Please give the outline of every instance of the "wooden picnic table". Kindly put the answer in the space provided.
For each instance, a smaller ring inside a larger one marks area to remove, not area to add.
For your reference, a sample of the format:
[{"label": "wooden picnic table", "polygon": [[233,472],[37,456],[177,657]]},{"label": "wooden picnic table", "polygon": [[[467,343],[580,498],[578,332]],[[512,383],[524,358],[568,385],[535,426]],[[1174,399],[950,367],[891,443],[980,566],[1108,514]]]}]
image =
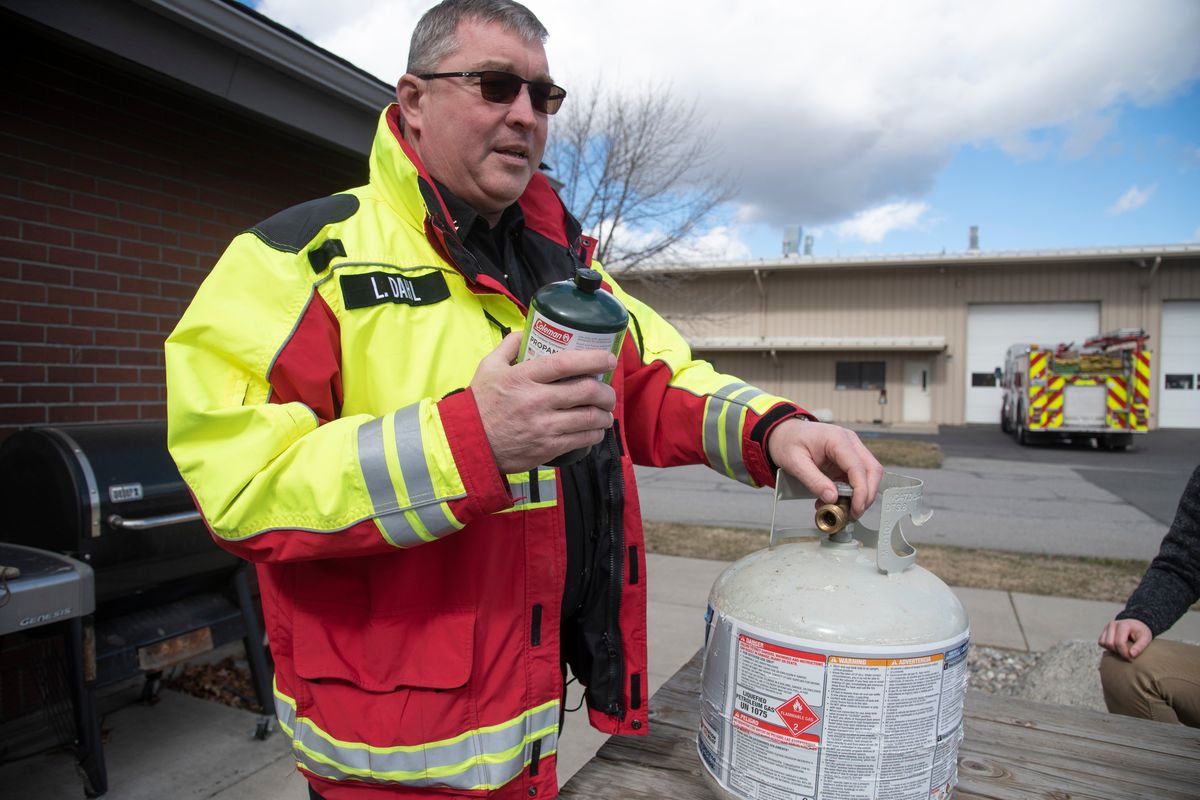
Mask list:
[{"label": "wooden picnic table", "polygon": [[[1155,800],[1200,797],[1200,730],[969,690],[965,702],[965,735],[959,751],[959,783],[953,796],[959,800],[1013,800],[1017,798]],[[701,776],[703,769],[695,746],[699,709],[701,652],[697,654],[654,694],[650,704],[650,735],[646,737],[612,737],[562,789],[561,797],[583,800],[707,800],[713,796]]]}]

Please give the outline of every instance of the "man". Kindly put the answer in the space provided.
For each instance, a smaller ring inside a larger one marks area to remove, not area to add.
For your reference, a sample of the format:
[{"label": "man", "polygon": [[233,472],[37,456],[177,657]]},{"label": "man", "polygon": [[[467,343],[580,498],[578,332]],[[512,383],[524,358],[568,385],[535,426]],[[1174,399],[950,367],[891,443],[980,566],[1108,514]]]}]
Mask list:
[{"label": "man", "polygon": [[[314,795],[334,800],[428,797],[555,797],[555,764],[567,665],[585,687],[589,721],[605,733],[647,733],[645,563],[632,464],[704,463],[753,485],[771,484],[777,464],[829,501],[837,495],[831,478],[847,478],[856,491],[852,511],[860,515],[873,500],[883,471],[852,432],[809,421],[803,410],[694,361],[677,332],[605,275],[606,284],[631,312],[630,330],[620,354],[570,351],[513,365],[526,303],[534,290],[589,263],[592,246],[538,170],[551,115],[565,96],[550,77],[541,22],[511,0],[447,0],[424,15],[413,35],[408,69],[376,132],[369,185],[283,211],[234,239],[167,343],[170,448],[219,544],[256,563],[276,675],[276,711]],[[539,466],[568,451],[591,445],[590,456],[562,470]],[[614,369],[611,387],[591,377]]]},{"label": "man", "polygon": [[1109,712],[1200,728],[1200,647],[1154,638],[1172,626],[1200,597],[1200,467],[1196,467],[1185,490],[1172,524],[1161,545],[1159,552],[1128,601],[1124,610],[1102,630],[1098,644],[1106,650],[1100,663],[1101,681]]}]

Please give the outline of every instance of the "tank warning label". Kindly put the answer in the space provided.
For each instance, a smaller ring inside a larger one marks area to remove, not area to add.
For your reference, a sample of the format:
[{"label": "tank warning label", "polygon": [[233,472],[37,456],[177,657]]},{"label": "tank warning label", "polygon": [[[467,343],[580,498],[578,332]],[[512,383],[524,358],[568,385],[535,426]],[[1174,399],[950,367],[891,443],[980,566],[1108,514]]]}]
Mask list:
[{"label": "tank warning label", "polygon": [[962,735],[962,706],[967,676],[966,661],[968,638],[909,647],[878,646],[870,649],[799,640],[763,632],[725,616],[713,621],[706,646],[702,712],[698,749],[710,771],[727,791],[746,800],[781,800],[788,797],[815,800],[941,800],[948,797],[956,781],[956,755]]},{"label": "tank warning label", "polygon": [[[567,350],[607,350],[617,355],[624,338],[624,331],[613,333],[596,333],[576,329],[553,322],[534,310],[521,348],[521,357],[522,361]],[[609,375],[596,375],[597,379],[608,381]]]}]

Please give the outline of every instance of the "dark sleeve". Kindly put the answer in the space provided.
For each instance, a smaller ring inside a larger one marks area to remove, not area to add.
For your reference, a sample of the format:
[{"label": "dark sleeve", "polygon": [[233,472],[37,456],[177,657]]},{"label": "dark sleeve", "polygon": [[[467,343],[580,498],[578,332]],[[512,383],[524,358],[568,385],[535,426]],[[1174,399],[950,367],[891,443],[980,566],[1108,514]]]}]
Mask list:
[{"label": "dark sleeve", "polygon": [[1158,553],[1117,619],[1133,618],[1144,622],[1156,637],[1172,626],[1200,596],[1200,466],[1193,473],[1185,490],[1172,525],[1165,537]]}]

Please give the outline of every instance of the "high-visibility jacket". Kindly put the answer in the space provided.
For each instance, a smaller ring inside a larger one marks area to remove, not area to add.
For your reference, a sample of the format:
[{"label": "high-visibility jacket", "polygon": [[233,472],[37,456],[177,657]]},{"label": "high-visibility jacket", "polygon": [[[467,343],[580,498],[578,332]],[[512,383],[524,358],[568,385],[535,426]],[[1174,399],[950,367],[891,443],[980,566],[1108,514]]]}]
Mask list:
[{"label": "high-visibility jacket", "polygon": [[[382,114],[371,156],[370,184],[286,210],[235,237],[166,343],[170,450],[218,544],[256,564],[275,674],[276,710],[302,772],[328,800],[442,796],[519,798],[556,796],[555,759],[562,698],[559,614],[566,560],[559,476],[551,467],[503,477],[496,467],[469,384],[478,362],[523,322],[524,308],[502,285],[474,269],[425,170],[401,136],[395,105]],[[647,733],[645,561],[632,463],[661,466],[700,463],[755,486],[773,481],[763,442],[774,424],[799,412],[796,407],[693,359],[680,334],[605,274],[606,285],[630,311],[631,323],[613,380],[617,419],[597,452],[608,479],[595,562],[603,589],[589,599],[571,668],[587,686],[589,721],[605,733]],[[525,216],[524,253],[561,264],[563,277],[590,260],[588,243],[543,176],[537,174],[520,202]]]}]

